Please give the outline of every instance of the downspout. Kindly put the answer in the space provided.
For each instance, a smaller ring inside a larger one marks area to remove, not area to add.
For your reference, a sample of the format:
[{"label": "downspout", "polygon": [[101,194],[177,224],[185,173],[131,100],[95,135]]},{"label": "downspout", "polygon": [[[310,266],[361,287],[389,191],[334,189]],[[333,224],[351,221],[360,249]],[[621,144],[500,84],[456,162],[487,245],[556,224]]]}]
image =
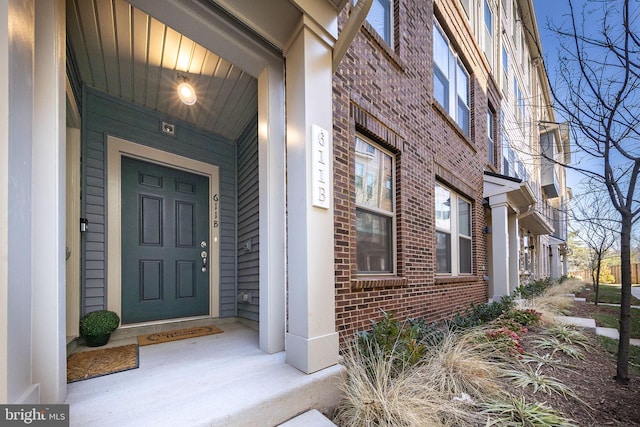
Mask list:
[{"label": "downspout", "polygon": [[335,44],[333,52],[333,62],[332,71],[334,74],[346,52],[352,43],[357,33],[360,29],[369,12],[373,2],[373,0],[358,0],[358,1],[348,19]]}]

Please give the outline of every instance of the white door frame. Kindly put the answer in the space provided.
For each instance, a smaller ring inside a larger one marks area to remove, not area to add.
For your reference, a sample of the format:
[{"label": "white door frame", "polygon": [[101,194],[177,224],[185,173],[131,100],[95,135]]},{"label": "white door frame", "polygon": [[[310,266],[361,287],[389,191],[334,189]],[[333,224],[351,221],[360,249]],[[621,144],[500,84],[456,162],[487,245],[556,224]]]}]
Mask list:
[{"label": "white door frame", "polygon": [[[219,317],[219,278],[220,228],[213,226],[212,218],[219,216],[220,209],[219,204],[214,198],[219,199],[219,172],[216,166],[111,136],[107,136],[107,143],[107,205],[107,308],[121,315],[121,277],[121,160],[123,155],[169,167],[183,170],[205,176],[209,178],[209,219],[210,241],[209,258],[218,262],[211,262],[209,270],[210,294],[210,317]],[[166,319],[164,320],[144,323],[164,323],[174,321],[178,319]],[[123,327],[140,326],[140,322],[135,324],[123,325]]]}]

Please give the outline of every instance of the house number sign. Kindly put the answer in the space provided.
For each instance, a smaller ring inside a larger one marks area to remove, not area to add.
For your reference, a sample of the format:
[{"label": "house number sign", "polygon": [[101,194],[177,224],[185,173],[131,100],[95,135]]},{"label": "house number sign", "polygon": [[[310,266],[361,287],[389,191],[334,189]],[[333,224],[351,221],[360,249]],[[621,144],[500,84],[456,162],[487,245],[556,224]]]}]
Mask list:
[{"label": "house number sign", "polygon": [[330,184],[331,170],[331,150],[330,137],[328,131],[316,125],[312,125],[312,187],[313,206],[325,209],[330,208],[331,190]]},{"label": "house number sign", "polygon": [[213,227],[218,229],[219,225],[219,209],[218,205],[219,201],[219,197],[218,194],[214,194],[213,199]]}]

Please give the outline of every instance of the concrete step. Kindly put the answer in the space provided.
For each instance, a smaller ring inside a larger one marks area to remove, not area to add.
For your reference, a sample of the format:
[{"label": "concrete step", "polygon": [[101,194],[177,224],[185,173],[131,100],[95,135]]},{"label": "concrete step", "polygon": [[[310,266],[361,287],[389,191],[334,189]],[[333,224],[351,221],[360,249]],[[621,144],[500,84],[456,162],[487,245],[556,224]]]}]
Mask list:
[{"label": "concrete step", "polygon": [[[265,354],[258,347],[258,332],[238,322],[223,325],[221,334],[139,347],[139,368],[114,374],[68,384],[66,403],[70,404],[70,426],[113,427],[163,426],[270,427],[277,426],[298,415],[315,409],[330,414],[342,398],[341,387],[345,367],[336,365],[308,375],[285,363],[286,353]],[[135,337],[116,340],[121,342],[135,339]],[[310,414],[313,419],[317,419],[317,414]]]},{"label": "concrete step", "polygon": [[619,338],[619,332],[617,329],[613,328],[600,327],[596,327],[596,335],[604,336],[613,339],[618,340]]},{"label": "concrete step", "polygon": [[282,424],[278,427],[336,427],[336,425],[321,413],[315,409],[304,413]]},{"label": "concrete step", "polygon": [[578,327],[590,329],[596,329],[596,324],[594,319],[574,317],[570,316],[557,316],[556,318],[560,323],[565,324],[570,324]]}]

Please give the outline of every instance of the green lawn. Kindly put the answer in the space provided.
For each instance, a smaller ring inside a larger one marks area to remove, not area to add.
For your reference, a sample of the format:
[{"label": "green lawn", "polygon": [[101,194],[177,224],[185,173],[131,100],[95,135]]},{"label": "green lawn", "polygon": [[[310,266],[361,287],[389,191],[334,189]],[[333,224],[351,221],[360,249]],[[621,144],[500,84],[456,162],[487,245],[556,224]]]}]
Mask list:
[{"label": "green lawn", "polygon": [[[616,310],[616,312],[607,313],[603,312],[599,313],[594,313],[593,316],[599,326],[607,327],[612,328],[619,329],[619,314]],[[631,338],[640,338],[640,309],[631,309]]]},{"label": "green lawn", "polygon": [[[620,304],[620,299],[621,285],[611,284],[613,285],[601,284],[600,283],[599,302],[603,303]],[[640,305],[640,300],[632,296],[631,301],[631,305]],[[593,288],[589,295],[589,301],[593,302],[595,297],[595,292]]]},{"label": "green lawn", "polygon": [[[640,347],[636,346],[630,345],[629,352],[629,365],[630,371],[636,374],[640,374]],[[602,344],[605,349],[615,358],[617,357],[618,341],[608,338],[600,336],[598,338]]]}]

